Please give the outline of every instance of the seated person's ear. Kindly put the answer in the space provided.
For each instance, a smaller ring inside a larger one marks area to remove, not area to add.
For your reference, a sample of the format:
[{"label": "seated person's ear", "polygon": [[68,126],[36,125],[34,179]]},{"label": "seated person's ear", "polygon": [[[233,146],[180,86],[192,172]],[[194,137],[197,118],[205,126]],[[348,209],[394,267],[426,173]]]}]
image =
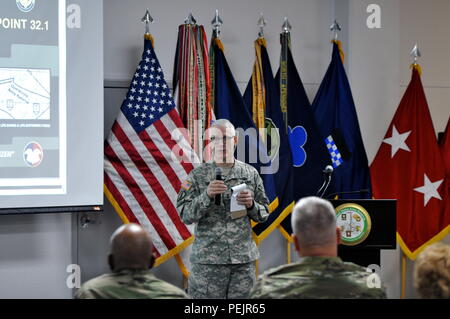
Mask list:
[{"label": "seated person's ear", "polygon": [[156,260],[156,256],[155,252],[152,252],[151,258],[150,260],[149,269],[153,268],[154,265]]},{"label": "seated person's ear", "polygon": [[295,249],[299,254],[300,252],[300,247],[298,243],[298,239],[296,235],[294,234],[291,235],[294,245]]},{"label": "seated person's ear", "polygon": [[336,233],[337,245],[343,244],[342,243],[342,235],[340,227],[337,227],[336,229]]},{"label": "seated person's ear", "polygon": [[108,264],[112,272],[114,269],[114,258],[112,254],[109,254],[108,257]]}]

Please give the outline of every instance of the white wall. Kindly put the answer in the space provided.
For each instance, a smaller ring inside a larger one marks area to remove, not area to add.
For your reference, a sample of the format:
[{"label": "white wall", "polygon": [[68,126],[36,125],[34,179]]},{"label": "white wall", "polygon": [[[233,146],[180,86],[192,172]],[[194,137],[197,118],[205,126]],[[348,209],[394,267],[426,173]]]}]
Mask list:
[{"label": "white wall", "polygon": [[70,214],[47,214],[43,215],[0,216],[0,298],[71,298],[71,290],[67,288],[66,283],[67,274],[66,267],[72,263],[72,223]]},{"label": "white wall", "polygon": [[400,0],[401,9],[399,14],[400,32],[400,81],[403,93],[410,80],[410,71],[409,66],[411,63],[409,53],[416,41],[422,53],[422,58],[419,59],[419,63],[422,67],[422,79],[431,114],[436,132],[443,132],[449,118],[450,110],[450,42],[446,40],[449,36],[450,21],[448,17],[450,10],[450,1],[446,0],[433,0],[429,1],[411,0]]},{"label": "white wall", "polygon": [[[167,80],[172,79],[175,48],[179,24],[183,23],[190,10],[199,24],[203,24],[209,41],[212,29],[210,22],[214,15],[214,10],[218,9],[224,23],[221,29],[221,38],[225,47],[225,53],[236,80],[241,87],[245,87],[251,75],[254,58],[254,50],[253,41],[257,38],[258,30],[257,23],[260,13],[264,13],[267,21],[265,32],[269,53],[274,71],[279,67],[279,36],[284,16],[288,17],[292,26],[292,49],[297,65],[306,67],[299,70],[307,87],[314,87],[319,84],[327,66],[330,54],[329,49],[329,24],[333,17],[333,0],[284,0],[276,3],[269,0],[224,1],[214,0],[194,0],[188,1],[178,0],[150,3],[144,0],[125,2],[118,0],[105,0],[105,17],[104,21],[105,39],[105,80],[110,81],[128,81],[135,70],[141,54],[144,27],[140,20],[148,6],[155,21],[151,26],[151,32],[155,39],[155,48]],[[314,96],[315,90],[310,90],[310,98]]]},{"label": "white wall", "polygon": [[[357,111],[362,135],[369,162],[374,158],[398,104],[399,86],[398,54],[399,26],[398,20],[399,8],[397,1],[377,1],[381,8],[381,18],[382,24],[381,29],[368,29],[366,23],[367,18],[366,7],[374,1],[358,1],[350,0],[349,5],[349,46],[347,55],[348,59],[348,74]],[[381,252],[381,263],[382,279],[387,288],[388,297],[396,298],[400,297],[400,278],[399,274],[400,266],[399,251],[385,250]]]}]

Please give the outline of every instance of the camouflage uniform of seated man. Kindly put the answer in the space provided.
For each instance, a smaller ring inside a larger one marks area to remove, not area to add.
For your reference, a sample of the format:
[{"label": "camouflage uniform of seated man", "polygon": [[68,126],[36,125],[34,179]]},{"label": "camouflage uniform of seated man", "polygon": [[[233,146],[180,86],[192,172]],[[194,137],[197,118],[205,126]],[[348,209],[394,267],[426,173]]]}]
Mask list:
[{"label": "camouflage uniform of seated man", "polygon": [[386,298],[385,287],[377,288],[368,284],[372,279],[368,280],[369,275],[374,276],[379,275],[367,272],[365,268],[352,263],[342,261],[337,255],[337,247],[340,240],[340,229],[336,225],[336,218],[335,211],[330,202],[316,197],[308,197],[300,200],[296,205],[292,214],[293,239],[297,252],[301,258],[300,262],[281,266],[269,270],[260,276],[251,294],[251,299],[275,299],[326,298],[377,299]]},{"label": "camouflage uniform of seated man", "polygon": [[[258,222],[265,222],[268,217],[268,200],[265,193],[262,180],[255,168],[235,159],[234,154],[237,138],[233,125],[228,120],[216,120],[212,126],[211,131],[211,139],[213,154],[213,160],[203,164],[191,171],[178,196],[177,207],[182,220],[186,224],[195,224],[195,238],[190,259],[192,265],[188,283],[188,293],[194,298],[214,298],[218,299],[233,298],[248,298],[249,293],[255,282],[255,268],[254,261],[259,258],[259,251],[252,237],[251,220]],[[237,203],[245,207],[240,215],[230,212],[231,187],[235,186],[246,183],[248,188],[240,192],[237,197]],[[216,180],[216,167],[221,167],[223,180]],[[220,205],[215,204],[215,195],[221,195]]]},{"label": "camouflage uniform of seated man", "polygon": [[103,275],[88,281],[78,290],[75,296],[76,299],[185,299],[189,297],[180,289],[155,277],[150,270],[154,264],[153,245],[149,234],[140,226],[136,224],[126,224],[117,229],[111,238],[111,252],[109,256],[109,263],[112,273]]}]

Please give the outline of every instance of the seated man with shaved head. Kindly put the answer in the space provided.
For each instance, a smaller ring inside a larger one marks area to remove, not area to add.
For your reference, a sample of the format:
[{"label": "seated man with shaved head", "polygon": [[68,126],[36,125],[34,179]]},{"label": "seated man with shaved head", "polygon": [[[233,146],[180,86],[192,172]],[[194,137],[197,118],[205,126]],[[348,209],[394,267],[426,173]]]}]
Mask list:
[{"label": "seated man with shaved head", "polygon": [[277,299],[284,298],[296,299],[305,298],[367,298],[371,299],[386,298],[384,288],[374,288],[369,283],[368,276],[377,276],[377,274],[368,273],[365,268],[352,263],[344,262],[337,256],[337,247],[340,241],[340,229],[336,224],[336,218],[335,211],[330,202],[316,197],[302,198],[295,206],[292,215],[293,240],[296,250],[301,258],[299,263],[288,264],[265,272],[259,279],[251,294],[251,298]]},{"label": "seated man with shaved head", "polygon": [[75,299],[122,299],[126,298],[137,299],[147,299],[170,298],[184,299],[189,297],[182,290],[170,284],[156,278],[150,271],[153,266],[155,259],[153,252],[153,245],[149,234],[140,226],[136,224],[126,224],[118,228],[111,237],[111,249],[108,260],[112,273],[103,275],[87,282],[76,292]]}]

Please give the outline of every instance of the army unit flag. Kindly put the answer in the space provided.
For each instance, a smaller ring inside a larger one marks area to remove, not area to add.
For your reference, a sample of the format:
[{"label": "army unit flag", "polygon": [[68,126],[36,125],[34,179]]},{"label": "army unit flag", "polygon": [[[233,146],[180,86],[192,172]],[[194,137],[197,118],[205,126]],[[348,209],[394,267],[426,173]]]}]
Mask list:
[{"label": "army unit flag", "polygon": [[412,77],[373,162],[371,168],[373,194],[376,199],[391,198],[398,199],[397,206],[397,239],[403,251],[409,258],[414,260],[422,249],[428,244],[441,239],[447,234],[445,221],[449,219],[444,210],[444,186],[445,172],[443,160],[440,152],[417,65],[415,65],[412,72]]},{"label": "army unit flag", "polygon": [[350,87],[343,64],[338,41],[333,41],[333,48],[332,59],[327,71],[312,104],[316,120],[321,135],[327,146],[334,169],[333,176],[335,191],[339,197],[344,199],[371,198],[371,183],[367,157],[363,143],[355,107]]},{"label": "army unit flag", "polygon": [[[181,184],[199,161],[183,131],[184,127],[176,108],[159,62],[156,56],[150,36],[146,35],[144,51],[119,114],[105,143],[104,154],[105,152],[104,164],[105,194],[125,223],[131,222],[139,224],[150,233],[158,258],[156,262],[158,264],[177,254],[193,241],[192,230],[181,221],[176,208],[177,195],[180,190]],[[182,267],[183,272],[186,276],[188,271]]]},{"label": "army unit flag", "polygon": [[262,173],[263,168],[271,172],[271,162],[268,156],[266,147],[262,141],[258,136],[256,128],[251,116],[246,107],[244,101],[226,60],[222,43],[219,38],[213,37],[211,42],[210,55],[212,90],[213,98],[212,102],[215,116],[219,119],[228,119],[235,127],[238,133],[240,131],[253,130],[254,135],[239,136],[237,150],[245,150],[245,157],[240,158],[238,151],[238,159],[255,167],[260,174],[263,181],[266,194],[269,200],[269,211],[272,212],[278,205],[278,201],[273,174],[266,174]]},{"label": "army unit flag", "polygon": [[[302,182],[293,183],[293,199],[296,201],[303,197],[316,195],[323,182],[324,178],[322,172],[326,166],[331,164],[330,157],[324,141],[321,137],[317,124],[315,120],[313,111],[294,61],[290,47],[290,32],[283,32],[281,35],[282,54],[281,55],[281,64],[276,76],[275,81],[277,89],[280,93],[280,105],[284,105],[285,118],[287,121],[289,142],[291,147],[293,180]],[[281,224],[281,232],[289,240],[292,232],[290,215],[288,215]],[[333,181],[332,179],[326,195],[334,192]]]},{"label": "army unit flag", "polygon": [[278,201],[278,206],[270,215],[266,222],[257,224],[252,228],[260,241],[266,238],[292,211],[294,205],[293,192],[292,157],[287,132],[287,128],[284,122],[280,106],[280,101],[278,87],[275,82],[267,50],[266,42],[264,38],[258,38],[255,42],[255,47],[256,57],[252,75],[244,94],[244,100],[249,111],[257,128],[261,130],[261,135],[268,150],[268,154],[272,161],[276,161],[278,169],[273,175]]}]

